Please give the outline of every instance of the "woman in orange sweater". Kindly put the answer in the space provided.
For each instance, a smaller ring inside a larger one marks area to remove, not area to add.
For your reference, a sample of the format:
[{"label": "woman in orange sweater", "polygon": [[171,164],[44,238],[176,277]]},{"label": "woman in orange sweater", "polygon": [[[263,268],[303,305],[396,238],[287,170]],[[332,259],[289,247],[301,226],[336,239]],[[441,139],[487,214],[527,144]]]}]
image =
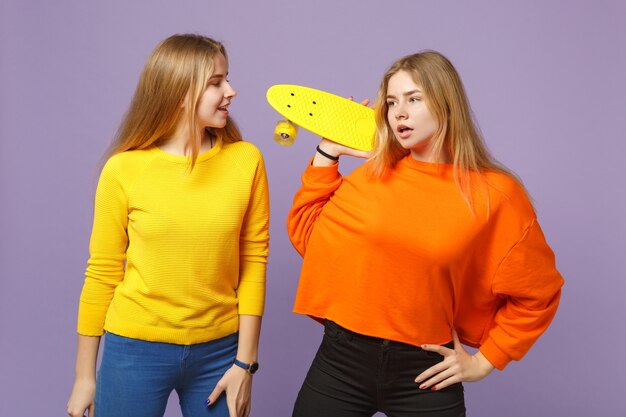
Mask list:
[{"label": "woman in orange sweater", "polygon": [[[305,173],[287,220],[291,242],[304,258],[294,310],[325,322],[325,335],[296,401],[293,416],[370,416],[379,411],[392,416],[465,416],[462,382],[483,380],[494,368],[503,369],[511,360],[520,360],[547,327],[556,312],[563,282],[526,192],[514,175],[491,158],[476,128],[460,77],[451,63],[438,52],[428,51],[401,58],[384,74],[375,103],[377,128],[375,149],[369,154],[323,139]],[[370,159],[345,178],[338,173],[338,159],[342,154]],[[480,349],[473,355],[464,350],[463,343]]]}]

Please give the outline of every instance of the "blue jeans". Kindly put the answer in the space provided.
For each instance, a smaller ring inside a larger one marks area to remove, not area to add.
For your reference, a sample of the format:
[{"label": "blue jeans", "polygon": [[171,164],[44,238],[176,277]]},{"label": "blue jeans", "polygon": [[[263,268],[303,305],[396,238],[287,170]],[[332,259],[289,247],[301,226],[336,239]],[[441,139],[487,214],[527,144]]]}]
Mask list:
[{"label": "blue jeans", "polygon": [[150,417],[163,416],[170,393],[176,390],[184,417],[210,416],[215,417],[229,417],[224,393],[211,407],[205,407],[205,401],[225,372],[231,367],[237,351],[238,336],[236,333],[217,340],[191,345],[181,345],[143,341],[107,333],[105,338],[103,355],[97,378],[95,404],[95,416],[100,417]]}]

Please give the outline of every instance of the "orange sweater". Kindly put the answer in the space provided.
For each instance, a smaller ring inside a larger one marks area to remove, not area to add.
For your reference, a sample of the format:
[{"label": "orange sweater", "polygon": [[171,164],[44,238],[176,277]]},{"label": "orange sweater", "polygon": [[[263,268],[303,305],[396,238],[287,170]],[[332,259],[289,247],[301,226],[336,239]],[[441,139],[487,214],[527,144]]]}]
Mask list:
[{"label": "orange sweater", "polygon": [[511,360],[519,360],[549,325],[557,309],[563,281],[555,266],[554,255],[546,242],[524,190],[513,178],[499,173],[485,173],[487,192],[475,194],[473,216],[453,180],[452,166],[419,162],[408,156],[399,162],[385,181],[369,178],[366,163],[344,178],[340,175],[337,167],[308,167],[302,178],[303,185],[296,195],[288,219],[288,231],[293,245],[304,258],[294,311],[320,319],[327,318],[355,332],[415,345],[448,343],[451,339],[451,328],[456,329],[463,343],[477,347],[494,366],[502,370]]}]

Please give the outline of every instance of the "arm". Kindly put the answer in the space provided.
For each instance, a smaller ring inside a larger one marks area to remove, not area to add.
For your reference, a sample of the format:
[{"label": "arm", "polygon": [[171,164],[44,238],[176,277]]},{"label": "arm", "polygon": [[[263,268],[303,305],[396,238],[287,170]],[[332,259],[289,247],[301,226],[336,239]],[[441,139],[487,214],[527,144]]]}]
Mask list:
[{"label": "arm", "polygon": [[88,417],[94,417],[94,400],[96,381],[96,364],[99,347],[100,337],[94,337],[78,335],[78,343],[76,359],[75,377],[75,381],[71,395],[67,405],[67,412],[70,417],[82,417],[87,410],[88,412]]},{"label": "arm", "polygon": [[512,360],[520,360],[548,327],[556,313],[559,304],[563,279],[556,268],[554,254],[547,244],[537,221],[533,219],[521,238],[509,252],[498,268],[492,284],[492,292],[506,301],[495,314],[494,325],[481,345],[480,350],[498,369],[502,369]]},{"label": "arm", "polygon": [[262,317],[250,315],[240,315],[238,346],[236,358],[245,363],[250,363],[258,360],[258,348],[260,333]]},{"label": "arm", "polygon": [[520,360],[543,332],[547,329],[557,310],[563,280],[556,268],[553,254],[546,242],[537,222],[533,219],[521,238],[507,254],[500,264],[493,281],[492,288],[494,295],[506,300],[496,313],[493,326],[475,356],[469,355],[462,347],[455,332],[453,332],[454,349],[433,345],[424,345],[423,349],[439,353],[445,357],[443,361],[420,374],[416,379],[422,389],[441,389],[451,384],[464,381],[471,382],[483,379],[495,368],[502,370],[512,360]]},{"label": "arm", "polygon": [[[245,417],[249,416],[251,407],[251,386],[253,376],[243,369],[236,365],[232,365],[218,382],[213,392],[209,396],[207,402],[207,407],[216,402],[222,392],[226,392],[226,399],[230,417]],[[238,343],[238,348],[236,358],[242,362],[247,363],[251,363],[256,361],[258,357],[258,346],[261,324],[261,317],[250,315],[240,315],[240,323]]]},{"label": "arm", "polygon": [[240,316],[247,315],[262,316],[264,311],[266,271],[267,259],[269,252],[269,191],[265,167],[260,153],[256,151],[258,161],[250,188],[250,195],[247,209],[243,220],[239,238],[239,281],[237,291],[238,303],[238,312]]},{"label": "arm", "polygon": [[[259,162],[255,172],[247,211],[242,226],[240,237],[240,270],[239,285],[237,290],[238,296],[239,329],[237,359],[245,363],[250,363],[256,361],[258,356],[258,348],[261,325],[261,317],[264,311],[266,266],[268,253],[269,237],[269,197],[267,179],[263,161],[259,153]],[[233,364],[225,373],[207,399],[207,406],[216,402],[222,392],[226,392],[226,398],[230,417],[245,417],[250,414],[251,404],[251,394],[252,374]]]},{"label": "arm", "polygon": [[75,383],[66,409],[70,416],[82,416],[87,409],[89,417],[94,416],[94,399],[96,380],[96,362],[106,313],[115,288],[123,278],[125,253],[127,242],[126,224],[128,219],[126,197],[122,186],[116,178],[116,170],[112,170],[110,164],[106,164],[101,175],[96,193],[94,207],[94,221],[90,244],[90,254],[84,286],[80,298],[78,320],[78,336]]},{"label": "arm", "polygon": [[492,364],[480,351],[474,355],[470,355],[463,347],[458,337],[457,333],[453,329],[453,338],[454,348],[450,349],[443,346],[435,345],[421,345],[423,350],[435,352],[443,356],[443,361],[431,367],[416,377],[415,381],[422,390],[428,389],[435,390],[439,390],[453,384],[461,382],[475,382],[481,380],[490,374],[495,367]]},{"label": "arm", "polygon": [[[342,183],[342,178],[338,171],[338,161],[327,158],[320,153],[316,152],[309,166],[302,176],[302,185],[294,197],[294,201],[287,218],[287,228],[290,239],[295,248],[302,256],[305,252],[307,244],[316,222],[324,206]],[[349,148],[323,138],[319,145],[320,149],[329,155],[338,157],[342,155],[349,155],[364,158],[368,157],[369,153]]]},{"label": "arm", "polygon": [[85,275],[85,280],[80,298],[78,317],[78,333],[87,336],[99,336],[103,335],[105,317],[115,289],[124,278],[124,262],[126,258],[126,250],[128,242],[127,228],[128,222],[128,201],[125,188],[122,183],[124,173],[118,159],[111,159],[104,167],[99,180],[94,203],[94,217],[89,249],[90,255]]}]

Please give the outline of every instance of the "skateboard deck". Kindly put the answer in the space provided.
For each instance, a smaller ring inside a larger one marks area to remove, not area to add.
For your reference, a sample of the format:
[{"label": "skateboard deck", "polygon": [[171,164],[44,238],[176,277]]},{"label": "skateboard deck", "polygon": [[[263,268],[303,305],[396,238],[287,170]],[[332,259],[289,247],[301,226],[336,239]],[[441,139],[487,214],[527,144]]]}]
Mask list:
[{"label": "skateboard deck", "polygon": [[[275,110],[291,122],[316,134],[338,143],[356,149],[366,151],[372,150],[374,145],[375,127],[374,111],[370,108],[339,96],[323,91],[303,86],[282,84],[269,87],[266,96],[269,103]],[[282,130],[282,137],[290,140],[290,145],[294,140],[288,136],[289,131]],[[282,123],[278,124],[276,134],[280,135],[279,128]]]}]

